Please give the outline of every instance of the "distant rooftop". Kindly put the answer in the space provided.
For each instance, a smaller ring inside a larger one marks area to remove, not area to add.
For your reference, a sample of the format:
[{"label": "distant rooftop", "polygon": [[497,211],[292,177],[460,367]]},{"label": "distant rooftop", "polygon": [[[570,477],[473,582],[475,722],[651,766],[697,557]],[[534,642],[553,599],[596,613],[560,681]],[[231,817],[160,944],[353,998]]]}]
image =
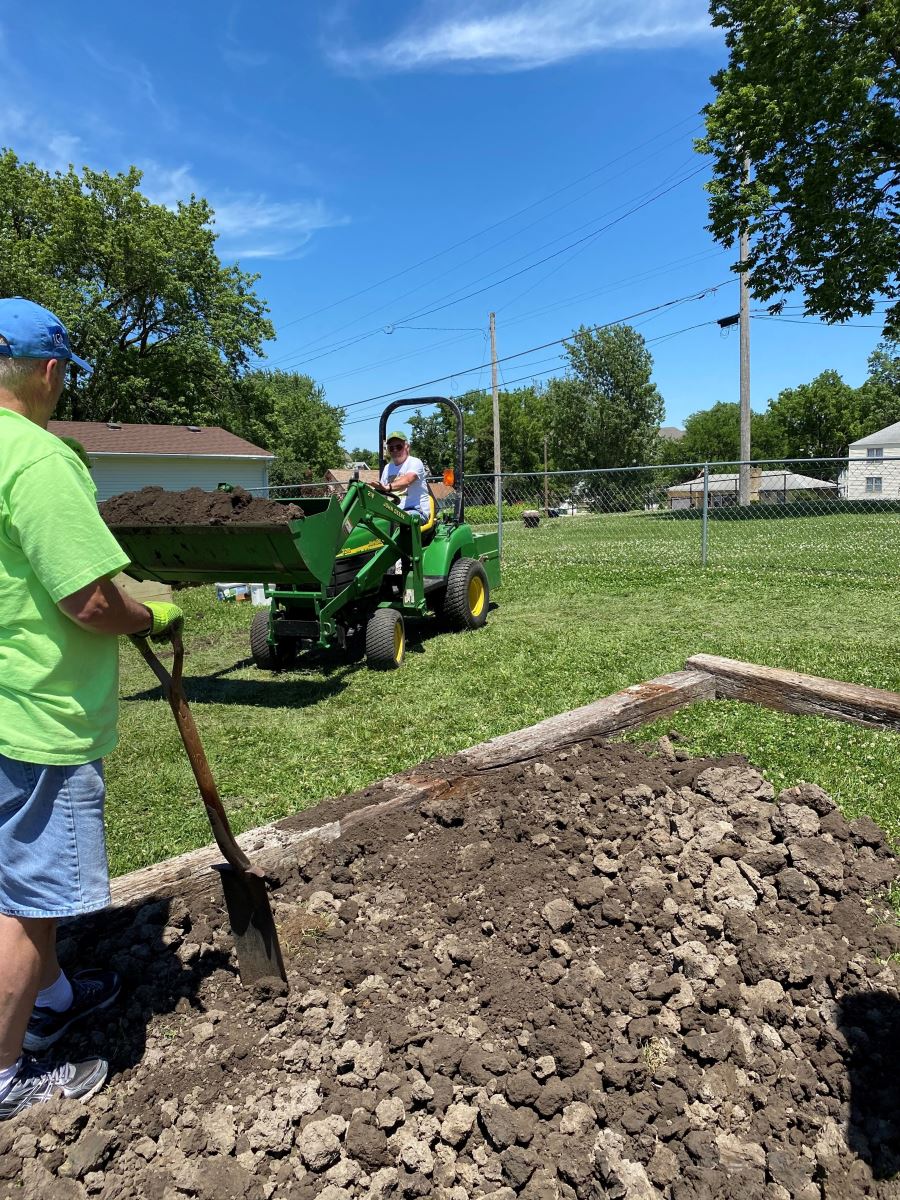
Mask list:
[{"label": "distant rooftop", "polygon": [[59,437],[70,437],[81,443],[89,455],[115,455],[240,457],[274,459],[272,453],[221,428],[180,425],[130,424],[114,422],[51,421],[48,425],[49,432]]},{"label": "distant rooftop", "polygon": [[[758,476],[752,475],[752,485],[755,490],[758,479],[758,491],[767,491],[836,489],[838,485],[833,482],[788,471],[761,471]],[[714,492],[736,492],[738,488],[739,475],[735,473],[709,475],[709,491]],[[696,479],[668,487],[668,492],[687,491],[702,491],[704,486],[702,473]]]},{"label": "distant rooftop", "polygon": [[893,445],[900,447],[900,420],[882,429],[853,442],[850,446],[863,447],[871,447]]}]

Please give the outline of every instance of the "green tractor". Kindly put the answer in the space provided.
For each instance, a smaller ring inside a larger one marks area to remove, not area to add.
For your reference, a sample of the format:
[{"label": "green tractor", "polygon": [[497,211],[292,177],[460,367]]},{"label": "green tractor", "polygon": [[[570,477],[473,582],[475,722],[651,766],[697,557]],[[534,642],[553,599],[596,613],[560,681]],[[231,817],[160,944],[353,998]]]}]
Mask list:
[{"label": "green tractor", "polygon": [[397,409],[438,403],[453,413],[456,422],[455,463],[438,490],[429,484],[430,517],[424,524],[356,476],[342,498],[294,498],[307,515],[289,526],[307,570],[268,587],[269,610],[256,613],[250,631],[251,654],[258,668],[269,670],[288,667],[302,648],[364,645],[367,664],[373,669],[395,669],[404,661],[407,621],[440,619],[447,627],[463,630],[481,628],[488,616],[491,590],[501,583],[497,533],[474,533],[464,519],[463,484],[464,457],[463,416],[458,404],[446,398],[430,397],[392,402],[382,413],[379,424],[379,471],[384,467],[383,450],[388,420]]},{"label": "green tractor", "polygon": [[250,631],[250,650],[256,666],[267,671],[290,668],[301,650],[364,647],[367,663],[374,669],[396,669],[404,661],[407,621],[436,619],[455,629],[475,629],[486,623],[491,589],[500,585],[498,533],[474,533],[463,517],[463,416],[454,400],[429,397],[391,403],[380,417],[379,438],[383,448],[388,417],[399,408],[441,403],[456,416],[455,463],[437,497],[431,489],[431,518],[424,524],[358,477],[349,483],[345,496],[281,497],[300,506],[305,516],[282,524],[233,523],[220,525],[118,526],[113,530],[131,560],[128,573],[141,580],[208,583],[227,578],[264,583],[269,606],[256,612]]}]

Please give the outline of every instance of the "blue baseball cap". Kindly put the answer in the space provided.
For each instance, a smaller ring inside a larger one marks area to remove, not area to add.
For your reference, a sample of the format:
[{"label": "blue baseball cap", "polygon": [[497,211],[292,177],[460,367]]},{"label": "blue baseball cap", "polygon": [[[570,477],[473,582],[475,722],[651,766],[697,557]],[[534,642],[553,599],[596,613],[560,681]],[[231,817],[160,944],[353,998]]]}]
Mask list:
[{"label": "blue baseball cap", "polygon": [[13,358],[58,359],[71,362],[88,373],[92,372],[91,366],[72,351],[67,330],[60,320],[49,310],[27,299],[17,297],[0,299],[0,334],[7,344],[0,344],[0,356]]}]

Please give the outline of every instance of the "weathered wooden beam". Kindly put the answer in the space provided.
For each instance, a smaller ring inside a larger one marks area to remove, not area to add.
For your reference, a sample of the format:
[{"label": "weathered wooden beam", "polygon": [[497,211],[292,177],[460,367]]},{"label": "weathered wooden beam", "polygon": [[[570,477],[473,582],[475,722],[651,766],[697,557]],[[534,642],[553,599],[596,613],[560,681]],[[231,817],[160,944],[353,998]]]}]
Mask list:
[{"label": "weathered wooden beam", "polygon": [[497,737],[454,756],[468,767],[480,770],[495,768],[557,750],[591,737],[614,737],[674,712],[696,701],[714,699],[716,694],[715,681],[702,671],[686,669],[638,684],[574,710],[547,719],[528,728]]},{"label": "weathered wooden beam", "polygon": [[[715,698],[715,684],[711,676],[689,669],[632,686],[593,703],[470,748],[441,761],[439,770],[429,773],[426,766],[418,773],[388,777],[357,794],[362,801],[338,818],[328,820],[330,803],[323,804],[320,825],[309,811],[242,833],[236,840],[253,862],[277,875],[279,864],[290,860],[291,849],[310,839],[334,840],[354,826],[379,819],[391,811],[414,806],[445,789],[462,776],[532,758],[596,736],[612,737],[668,714],[695,701]],[[189,896],[196,900],[211,893],[219,882],[210,868],[222,859],[217,847],[210,845],[115,878],[111,885],[113,906],[123,906],[175,895]],[[366,801],[374,791],[378,799]]]},{"label": "weathered wooden beam", "polygon": [[886,730],[900,731],[900,693],[706,654],[697,654],[687,660],[685,668],[705,673],[714,680],[717,698],[747,701],[792,714],[821,716]]},{"label": "weathered wooden beam", "polygon": [[[380,782],[386,798],[352,810],[342,818],[304,826],[293,816],[247,831],[235,839],[254,864],[277,876],[280,864],[290,860],[291,851],[304,842],[311,840],[334,841],[355,825],[376,819],[398,808],[414,806],[449,785],[445,780],[431,778],[424,780],[392,777]],[[118,907],[145,902],[150,898],[161,898],[179,895],[196,899],[214,891],[219,886],[217,874],[210,869],[223,861],[218,846],[211,844],[118,877],[111,881],[112,906]]]}]

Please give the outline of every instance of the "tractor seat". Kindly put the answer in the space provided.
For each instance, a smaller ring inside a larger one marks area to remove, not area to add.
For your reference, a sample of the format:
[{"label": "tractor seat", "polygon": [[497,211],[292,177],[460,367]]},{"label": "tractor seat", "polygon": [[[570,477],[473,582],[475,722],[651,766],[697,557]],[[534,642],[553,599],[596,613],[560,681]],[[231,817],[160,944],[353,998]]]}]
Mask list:
[{"label": "tractor seat", "polygon": [[434,497],[429,490],[428,497],[430,514],[428,520],[423,523],[420,527],[420,533],[423,546],[428,544],[433,539],[436,525],[436,506]]}]

